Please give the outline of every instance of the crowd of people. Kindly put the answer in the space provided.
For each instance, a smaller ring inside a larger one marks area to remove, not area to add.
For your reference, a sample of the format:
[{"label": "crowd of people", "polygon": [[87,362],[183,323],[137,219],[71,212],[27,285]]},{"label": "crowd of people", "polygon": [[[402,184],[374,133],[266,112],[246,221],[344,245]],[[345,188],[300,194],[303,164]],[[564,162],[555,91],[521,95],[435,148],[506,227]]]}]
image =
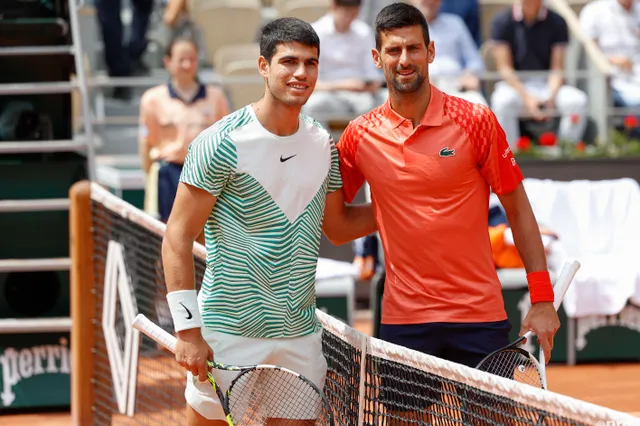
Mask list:
[{"label": "crowd of people", "polygon": [[[559,140],[576,143],[583,142],[588,122],[588,99],[585,92],[566,83],[563,76],[569,33],[565,20],[539,0],[518,0],[493,17],[489,39],[483,39],[480,30],[480,5],[478,0],[406,0],[424,14],[429,26],[429,34],[437,52],[428,72],[434,85],[444,92],[491,108],[505,132],[511,149],[517,149],[524,125],[527,138],[535,139],[544,133],[554,132]],[[223,91],[210,87],[205,89],[197,80],[198,66],[197,44],[192,42],[191,58],[182,59],[173,57],[172,50],[183,45],[171,42],[164,63],[172,76],[169,84],[150,90],[141,100],[141,156],[145,171],[151,171],[148,211],[166,219],[175,191],[180,162],[184,160],[185,146],[196,131],[204,129],[239,105],[229,106]],[[372,18],[391,0],[332,0],[330,10],[312,25],[324,47],[321,52],[318,83],[303,111],[327,127],[330,118],[343,117],[348,120],[384,104],[388,92],[381,71],[375,67],[370,55],[375,43]],[[601,48],[615,69],[611,83],[615,106],[640,106],[640,7],[635,6],[633,0],[596,0],[585,6],[579,15],[582,28]],[[97,0],[97,6],[103,31],[108,69],[112,76],[132,75],[145,68],[140,59],[149,13],[146,0],[135,0],[130,42],[123,48],[121,24],[114,22],[114,3]],[[486,69],[480,49],[484,45],[502,78],[488,93],[482,77]],[[166,5],[165,22],[173,26],[186,2],[171,1]],[[160,118],[154,118],[147,112],[162,103],[166,105],[162,126],[152,124]],[[162,128],[165,135],[159,138],[154,128]],[[521,71],[539,73],[521,78]],[[187,124],[190,129],[176,131]]]}]

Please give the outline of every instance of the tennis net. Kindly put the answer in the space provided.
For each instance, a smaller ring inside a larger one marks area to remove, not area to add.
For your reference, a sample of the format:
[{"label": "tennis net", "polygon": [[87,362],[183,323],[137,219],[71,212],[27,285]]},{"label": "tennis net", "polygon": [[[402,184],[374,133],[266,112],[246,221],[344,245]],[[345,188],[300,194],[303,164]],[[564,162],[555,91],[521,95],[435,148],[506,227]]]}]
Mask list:
[{"label": "tennis net", "polygon": [[[165,225],[113,195],[95,183],[80,182],[71,189],[72,301],[73,337],[72,409],[74,425],[185,425],[184,372],[171,355],[130,326],[136,314],[141,313],[168,331],[174,332],[167,304],[160,252]],[[625,414],[550,392],[544,391],[416,352],[369,337],[318,310],[323,327],[323,350],[329,366],[325,390],[334,410],[337,425],[353,426],[410,425],[624,425],[640,424],[638,419]],[[199,285],[205,270],[205,250],[197,243],[194,247],[196,278]]]}]

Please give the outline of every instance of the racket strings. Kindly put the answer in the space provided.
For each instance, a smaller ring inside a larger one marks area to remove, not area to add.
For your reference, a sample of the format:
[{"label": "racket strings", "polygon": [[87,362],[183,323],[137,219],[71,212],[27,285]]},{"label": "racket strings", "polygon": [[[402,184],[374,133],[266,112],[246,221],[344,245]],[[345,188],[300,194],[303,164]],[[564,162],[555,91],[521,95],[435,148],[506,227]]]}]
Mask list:
[{"label": "racket strings", "polygon": [[486,359],[478,368],[489,373],[510,379],[539,388],[543,387],[541,378],[536,363],[526,351],[517,349],[507,349],[496,353]]},{"label": "racket strings", "polygon": [[253,369],[241,374],[230,388],[228,400],[231,417],[236,425],[243,426],[261,426],[267,423],[267,419],[279,419],[278,425],[294,425],[301,426],[308,425],[327,426],[331,425],[329,410],[325,401],[314,387],[294,374],[282,370],[269,368],[267,369]]}]

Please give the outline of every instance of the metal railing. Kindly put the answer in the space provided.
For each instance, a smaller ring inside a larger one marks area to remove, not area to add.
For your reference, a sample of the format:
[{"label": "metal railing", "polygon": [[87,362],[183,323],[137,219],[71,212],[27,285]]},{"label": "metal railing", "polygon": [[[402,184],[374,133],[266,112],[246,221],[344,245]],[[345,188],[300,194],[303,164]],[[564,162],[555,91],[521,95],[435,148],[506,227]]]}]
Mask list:
[{"label": "metal railing", "polygon": [[[567,52],[567,64],[564,75],[568,84],[575,85],[577,80],[585,81],[584,87],[589,99],[589,114],[597,125],[599,141],[605,141],[608,135],[611,117],[629,114],[640,114],[640,110],[633,108],[622,109],[612,107],[610,84],[611,66],[598,47],[581,29],[577,15],[571,7],[568,0],[548,0],[548,5],[565,19],[571,35],[571,42]],[[87,79],[87,86],[93,93],[93,103],[94,113],[91,117],[91,125],[135,125],[138,121],[137,116],[106,116],[105,90],[116,87],[147,88],[166,82],[167,77],[112,77],[97,75]],[[225,76],[215,73],[208,73],[200,79],[206,84],[216,84],[224,87],[230,84],[262,84],[263,80],[260,76],[241,76],[235,77]],[[487,71],[478,76],[482,81],[491,82],[502,80],[502,75],[498,72]],[[520,79],[537,78],[547,78],[548,72],[521,72],[516,73]],[[354,117],[328,116],[326,117],[313,117],[323,120],[343,120]],[[485,0],[481,4],[494,3],[509,5],[512,0]],[[586,69],[580,69],[579,63],[584,54],[586,58]],[[520,116],[525,119],[528,114],[524,113]]]}]

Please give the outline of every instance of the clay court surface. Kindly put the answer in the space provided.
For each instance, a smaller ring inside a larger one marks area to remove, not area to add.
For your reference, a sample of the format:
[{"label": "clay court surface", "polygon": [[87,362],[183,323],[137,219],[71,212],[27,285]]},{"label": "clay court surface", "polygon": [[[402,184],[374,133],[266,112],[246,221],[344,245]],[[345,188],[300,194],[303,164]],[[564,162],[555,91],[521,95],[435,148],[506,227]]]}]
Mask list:
[{"label": "clay court surface", "polygon": [[[617,410],[632,413],[640,417],[640,399],[639,395],[640,373],[640,362],[631,364],[604,364],[580,365],[571,367],[563,365],[552,365],[547,368],[548,386],[551,391]],[[5,426],[23,426],[32,425],[55,426],[71,426],[71,417],[69,413],[43,413],[39,414],[0,416],[0,425]],[[371,325],[368,320],[357,322],[356,328],[370,335]]]}]

